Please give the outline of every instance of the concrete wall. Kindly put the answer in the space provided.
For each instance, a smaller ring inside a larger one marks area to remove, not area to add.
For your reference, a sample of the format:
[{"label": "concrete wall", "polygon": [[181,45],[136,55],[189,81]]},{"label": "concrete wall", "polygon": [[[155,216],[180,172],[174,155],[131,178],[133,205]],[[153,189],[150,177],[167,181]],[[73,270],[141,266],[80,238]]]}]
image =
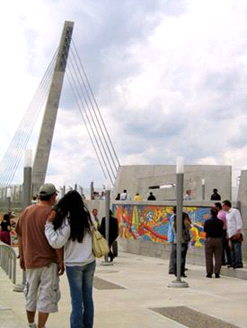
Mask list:
[{"label": "concrete wall", "polygon": [[[238,207],[240,211],[242,216],[243,222],[244,239],[245,239],[242,246],[243,252],[246,255],[247,253],[247,240],[246,242],[247,236],[247,170],[242,170],[241,173],[239,186],[237,202],[236,206]],[[246,259],[246,257],[245,256],[245,261]]]},{"label": "concrete wall", "polygon": [[105,201],[101,200],[85,200],[85,203],[87,207],[90,212],[90,214],[95,207],[98,211],[98,219],[101,220],[105,215]]},{"label": "concrete wall", "polygon": [[[157,201],[153,202],[125,202],[115,201],[112,205],[116,217],[118,218],[120,230],[119,245],[120,250],[136,254],[158,257],[168,259],[170,255],[171,246],[167,241],[166,237],[168,228],[168,221],[172,211],[172,208],[177,202],[161,202]],[[205,265],[204,244],[205,236],[203,232],[203,223],[210,215],[210,208],[213,204],[213,202],[199,202],[189,201],[184,203],[184,209],[189,215],[192,220],[198,226],[202,226],[197,231],[193,227],[191,241],[187,256],[188,263],[200,265]],[[246,242],[244,239],[243,245],[243,261],[247,261]],[[246,220],[243,216],[244,226],[244,231],[246,236]],[[148,225],[149,230],[145,229],[145,225]],[[235,202],[232,206],[236,207]]]},{"label": "concrete wall", "polygon": [[[133,165],[131,166],[122,166],[119,168],[115,184],[113,190],[113,199],[115,199],[116,195],[126,189],[130,195],[132,200],[137,192],[146,200],[150,191],[149,186],[155,185],[176,184],[176,165]],[[222,199],[232,199],[232,173],[231,166],[205,165],[186,165],[184,168],[185,172],[184,177],[184,190],[188,189],[192,189],[192,200],[202,200],[202,179],[205,179],[205,200],[209,200],[213,189],[217,188]],[[175,200],[175,188],[169,189],[160,189],[152,190],[155,195],[157,200]]]}]

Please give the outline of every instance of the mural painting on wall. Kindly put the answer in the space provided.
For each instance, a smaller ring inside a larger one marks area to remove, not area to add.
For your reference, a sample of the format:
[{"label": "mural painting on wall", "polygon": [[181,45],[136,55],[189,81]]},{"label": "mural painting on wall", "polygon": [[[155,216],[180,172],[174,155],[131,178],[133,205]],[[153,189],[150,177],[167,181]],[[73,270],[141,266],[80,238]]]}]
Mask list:
[{"label": "mural painting on wall", "polygon": [[[169,221],[173,213],[173,207],[169,206],[137,205],[132,205],[114,204],[113,207],[114,216],[117,217],[119,225],[119,236],[123,238],[137,240],[145,240],[162,243],[167,243],[167,237]],[[199,247],[203,245],[205,240],[205,234],[203,231],[204,221],[210,217],[210,208],[190,207],[184,207],[184,211],[187,212],[192,222],[191,235],[191,245],[194,246]]]}]

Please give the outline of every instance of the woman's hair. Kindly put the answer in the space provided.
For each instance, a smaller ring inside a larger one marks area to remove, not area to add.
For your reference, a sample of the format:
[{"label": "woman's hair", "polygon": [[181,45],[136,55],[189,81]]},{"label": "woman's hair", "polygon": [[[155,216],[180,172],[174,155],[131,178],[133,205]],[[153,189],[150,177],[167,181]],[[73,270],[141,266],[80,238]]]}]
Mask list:
[{"label": "woman's hair", "polygon": [[4,222],[5,220],[7,224],[10,225],[11,225],[9,214],[4,214],[3,218]]},{"label": "woman's hair", "polygon": [[73,241],[77,240],[78,242],[82,242],[84,236],[86,232],[90,232],[90,223],[91,219],[90,214],[85,205],[80,194],[76,190],[72,190],[66,193],[64,197],[60,199],[58,203],[53,207],[56,212],[56,216],[53,222],[55,231],[62,225],[66,217],[68,219],[70,226],[71,230],[70,239]]}]

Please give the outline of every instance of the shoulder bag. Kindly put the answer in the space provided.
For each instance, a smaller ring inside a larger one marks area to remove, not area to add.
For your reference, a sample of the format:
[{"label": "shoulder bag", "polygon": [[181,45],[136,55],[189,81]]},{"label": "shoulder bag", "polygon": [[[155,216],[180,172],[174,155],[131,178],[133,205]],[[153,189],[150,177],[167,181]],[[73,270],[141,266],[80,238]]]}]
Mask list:
[{"label": "shoulder bag", "polygon": [[108,254],[110,250],[109,251],[109,246],[107,241],[101,234],[93,225],[92,227],[92,247],[93,253],[96,258],[99,258]]}]

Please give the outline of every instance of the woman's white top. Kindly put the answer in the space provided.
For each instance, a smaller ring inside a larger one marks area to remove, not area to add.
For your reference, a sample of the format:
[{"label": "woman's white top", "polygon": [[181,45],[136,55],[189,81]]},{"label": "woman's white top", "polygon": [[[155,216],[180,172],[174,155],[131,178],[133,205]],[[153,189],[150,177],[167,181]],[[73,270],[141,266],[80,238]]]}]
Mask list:
[{"label": "woman's white top", "polygon": [[48,241],[51,246],[56,249],[62,248],[64,245],[64,261],[66,266],[78,266],[85,265],[94,261],[94,256],[92,250],[92,235],[89,233],[85,233],[82,243],[79,243],[76,239],[76,241],[69,240],[71,230],[70,225],[66,218],[61,227],[55,231],[54,228],[53,223],[47,221],[45,227],[45,234]]}]

